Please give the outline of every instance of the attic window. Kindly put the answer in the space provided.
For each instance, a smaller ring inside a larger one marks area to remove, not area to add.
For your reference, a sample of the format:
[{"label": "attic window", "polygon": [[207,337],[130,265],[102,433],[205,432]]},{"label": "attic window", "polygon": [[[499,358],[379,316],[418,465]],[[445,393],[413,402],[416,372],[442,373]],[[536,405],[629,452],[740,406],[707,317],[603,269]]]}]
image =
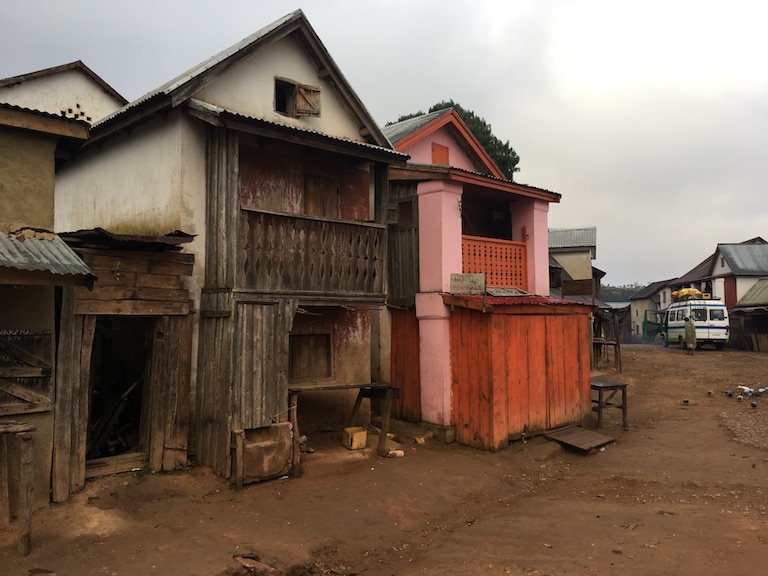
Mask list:
[{"label": "attic window", "polygon": [[320,88],[318,87],[300,84],[289,80],[277,78],[275,80],[275,111],[282,114],[293,117],[312,116],[320,116]]},{"label": "attic window", "polygon": [[445,166],[449,166],[449,147],[433,142],[431,146],[432,146],[432,164],[436,165]]}]

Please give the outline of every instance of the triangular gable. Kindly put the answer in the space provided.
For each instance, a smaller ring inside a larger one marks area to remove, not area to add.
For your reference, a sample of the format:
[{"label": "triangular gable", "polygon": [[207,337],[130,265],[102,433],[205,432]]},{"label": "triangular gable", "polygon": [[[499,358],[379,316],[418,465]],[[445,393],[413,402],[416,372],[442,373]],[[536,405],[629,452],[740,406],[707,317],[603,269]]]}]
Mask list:
[{"label": "triangular gable", "polygon": [[198,93],[255,52],[289,36],[297,41],[317,68],[317,77],[332,86],[334,93],[359,126],[359,138],[368,143],[391,149],[391,145],[357,95],[348,83],[300,9],[276,21],[227,49],[215,55],[165,84],[123,107],[97,124],[93,133],[91,143],[161,111],[187,103]]},{"label": "triangular gable", "polygon": [[0,80],[0,102],[10,104],[59,116],[83,121],[92,124],[123,106],[128,101],[79,60],[71,63]]},{"label": "triangular gable", "polygon": [[441,130],[445,130],[456,143],[466,156],[477,172],[487,173],[497,178],[506,179],[504,174],[487,153],[458,114],[452,107],[399,122],[385,127],[384,132],[389,138],[397,151],[406,153],[416,145],[429,139]]},{"label": "triangular gable", "polygon": [[87,76],[95,83],[100,86],[102,90],[122,105],[128,104],[128,100],[126,99],[94,72],[81,61],[78,60],[73,62],[20,75],[3,79],[0,79],[0,88],[10,87],[42,78],[53,76],[67,71],[76,70],[81,72]]}]

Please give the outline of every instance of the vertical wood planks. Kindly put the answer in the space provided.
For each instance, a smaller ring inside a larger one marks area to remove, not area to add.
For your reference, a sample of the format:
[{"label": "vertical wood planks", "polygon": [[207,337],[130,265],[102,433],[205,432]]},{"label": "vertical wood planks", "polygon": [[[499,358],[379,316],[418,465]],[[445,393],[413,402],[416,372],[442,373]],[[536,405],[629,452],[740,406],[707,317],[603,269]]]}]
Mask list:
[{"label": "vertical wood planks", "polygon": [[391,309],[391,381],[401,392],[400,398],[394,401],[393,413],[398,418],[413,422],[421,422],[420,361],[419,350],[419,327],[415,309]]},{"label": "vertical wood planks", "polygon": [[32,544],[31,540],[32,526],[32,496],[33,474],[33,439],[30,433],[17,433],[19,456],[19,484],[18,507],[18,519],[20,535],[18,542],[18,551],[25,556],[29,555]]},{"label": "vertical wood planks", "polygon": [[579,422],[588,406],[584,399],[589,397],[588,318],[586,312],[565,313],[561,311],[534,313],[510,306],[499,312],[486,313],[458,306],[451,314],[452,408],[457,441],[462,444],[485,449],[499,449],[523,433],[532,434],[564,425]]}]

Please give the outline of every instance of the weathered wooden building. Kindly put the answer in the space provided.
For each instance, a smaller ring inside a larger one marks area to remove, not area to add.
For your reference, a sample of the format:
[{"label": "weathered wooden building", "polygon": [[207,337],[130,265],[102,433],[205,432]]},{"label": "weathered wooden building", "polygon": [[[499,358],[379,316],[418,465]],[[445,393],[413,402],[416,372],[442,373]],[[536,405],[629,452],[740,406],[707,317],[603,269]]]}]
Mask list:
[{"label": "weathered wooden building", "polygon": [[8,104],[0,104],[0,528],[7,525],[10,515],[15,515],[19,488],[14,479],[19,468],[19,448],[13,440],[13,434],[2,434],[3,426],[13,421],[32,429],[29,433],[33,448],[28,464],[34,480],[34,506],[47,505],[51,484],[51,457],[53,446],[55,379],[57,375],[55,359],[56,337],[56,289],[61,286],[89,286],[93,281],[91,269],[53,232],[53,219],[55,163],[70,147],[88,138],[88,125],[84,122]]},{"label": "weathered wooden building", "polygon": [[[190,451],[198,461],[228,476],[232,473],[233,434],[244,441],[246,478],[255,479],[284,473],[291,465],[289,386],[306,386],[297,410],[305,428],[340,425],[355,397],[353,386],[387,378],[389,367],[381,319],[387,286],[385,209],[389,165],[404,163],[406,156],[394,151],[332,59],[301,11],[297,10],[103,119],[93,127],[91,140],[58,174],[55,223],[60,230],[107,229],[113,234],[159,237],[178,229],[195,236],[182,251],[195,257],[191,275],[180,275],[193,307],[190,383],[179,384],[179,410],[191,410]],[[152,469],[181,457],[185,447],[166,433],[163,441],[150,432],[149,441],[163,447],[147,455]],[[311,391],[328,382],[343,386],[339,392]]]},{"label": "weathered wooden building", "polygon": [[[549,298],[548,206],[559,201],[560,194],[510,181],[500,171],[455,111],[447,108],[385,127],[384,131],[398,150],[410,155],[409,165],[390,170],[389,236],[390,258],[390,302],[397,308],[392,310],[392,381],[402,389],[402,398],[396,407],[401,417],[429,422],[440,433],[474,447],[498,450],[513,438],[580,421],[592,409],[589,395],[590,345],[589,316],[592,306]],[[484,274],[487,290],[479,297],[451,294],[451,274]],[[418,350],[417,369],[404,369],[402,361],[413,357]]]}]

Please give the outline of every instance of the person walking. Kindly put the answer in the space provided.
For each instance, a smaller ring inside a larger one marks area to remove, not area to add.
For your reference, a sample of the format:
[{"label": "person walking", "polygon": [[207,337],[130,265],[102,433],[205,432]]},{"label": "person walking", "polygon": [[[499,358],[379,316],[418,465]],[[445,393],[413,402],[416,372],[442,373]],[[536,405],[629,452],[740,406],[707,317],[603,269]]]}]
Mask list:
[{"label": "person walking", "polygon": [[694,322],[688,317],[684,317],[685,325],[685,334],[684,341],[686,345],[687,354],[691,356],[696,348],[697,343],[696,334],[696,330]]}]

